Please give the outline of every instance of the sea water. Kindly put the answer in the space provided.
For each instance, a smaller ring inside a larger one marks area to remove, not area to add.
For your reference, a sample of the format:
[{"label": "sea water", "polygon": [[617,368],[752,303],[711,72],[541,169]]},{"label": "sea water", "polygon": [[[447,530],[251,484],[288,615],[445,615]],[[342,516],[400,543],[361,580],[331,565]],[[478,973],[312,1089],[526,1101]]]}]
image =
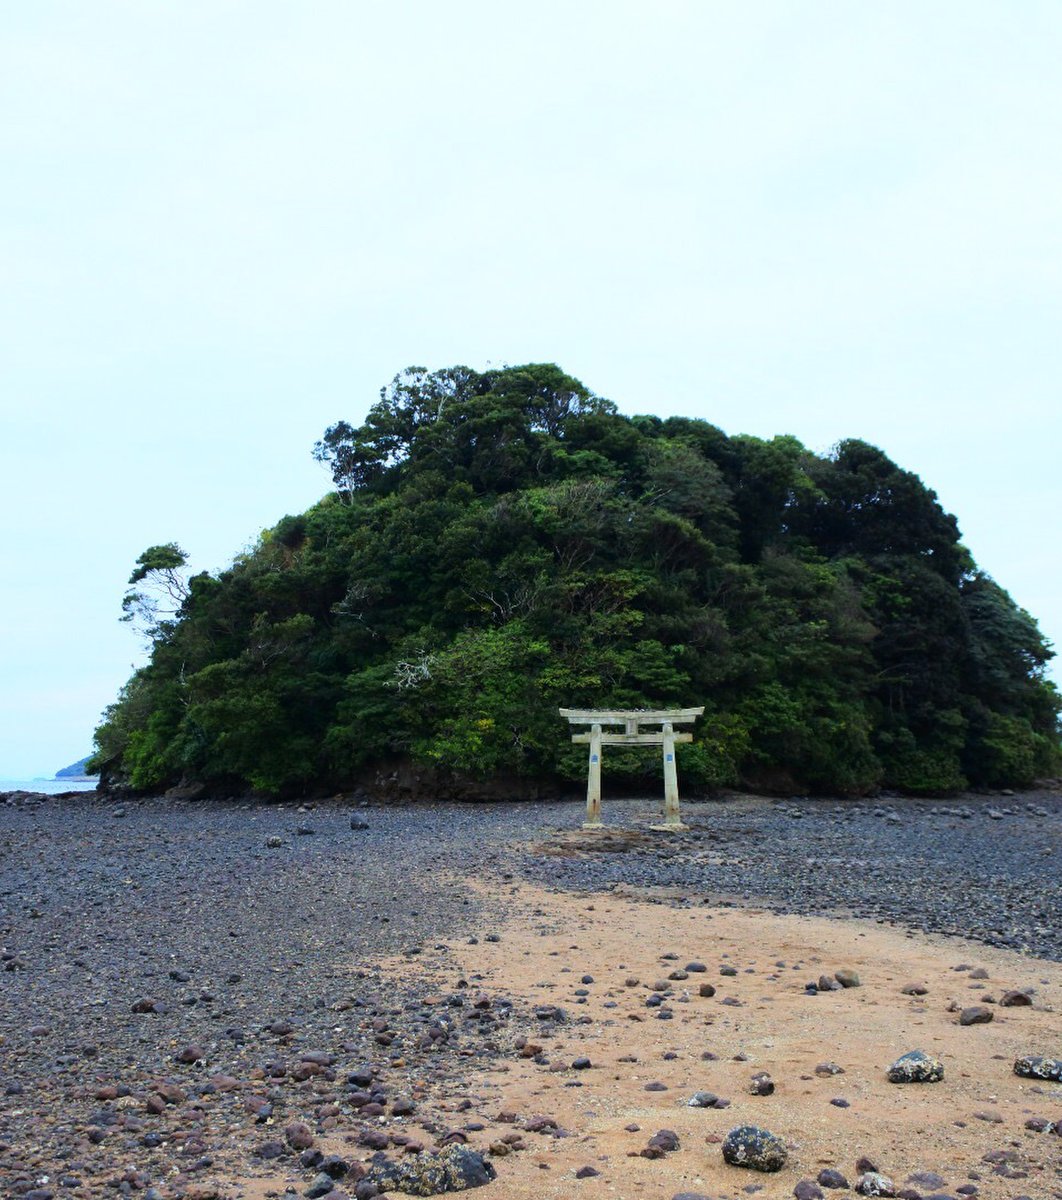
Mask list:
[{"label": "sea water", "polygon": [[95,791],[98,781],[94,779],[85,780],[73,779],[46,779],[18,780],[0,779],[0,792],[23,791],[41,793],[52,795],[64,792],[81,791]]}]

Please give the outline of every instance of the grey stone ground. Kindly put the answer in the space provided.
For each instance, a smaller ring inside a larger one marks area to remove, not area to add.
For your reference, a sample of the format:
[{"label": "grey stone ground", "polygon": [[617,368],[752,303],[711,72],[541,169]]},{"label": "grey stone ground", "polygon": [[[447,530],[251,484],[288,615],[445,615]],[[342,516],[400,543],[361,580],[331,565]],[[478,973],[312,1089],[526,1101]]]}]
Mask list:
[{"label": "grey stone ground", "polygon": [[[189,1178],[247,1153],[256,1128],[239,1101],[193,1090],[179,1120],[194,1122],[187,1137],[171,1121],[160,1144],[150,1118],[94,1095],[107,1082],[143,1096],[154,1080],[177,1078],[200,1089],[212,1072],[242,1077],[273,1055],[295,1064],[304,1051],[328,1046],[340,1072],[379,1055],[407,1054],[413,1066],[427,1019],[416,998],[377,970],[378,960],[452,937],[488,937],[499,914],[494,901],[463,886],[462,875],[501,882],[506,871],[556,888],[599,889],[619,885],[675,887],[691,904],[752,901],[806,913],[842,912],[971,937],[1062,961],[1062,794],[1041,791],[1012,797],[966,797],[960,803],[768,801],[745,797],[683,806],[691,831],[676,837],[648,833],[653,803],[606,800],[604,814],[613,831],[605,839],[581,837],[579,803],[356,809],[369,828],[351,830],[352,805],[330,802],[303,813],[290,806],[58,798],[0,806],[0,1191],[26,1196],[48,1170],[76,1197],[115,1187],[116,1163],[141,1163],[146,1178],[175,1158]],[[291,1080],[271,1083],[278,1122],[320,1093],[321,1079]],[[488,1053],[503,1011],[484,1023],[458,1012],[463,1053]],[[177,1055],[186,1044],[201,1045],[209,1066],[181,1067]],[[397,1040],[384,1051],[368,1017],[381,1019]],[[461,1070],[460,1060],[432,1053],[432,1071]],[[193,1131],[199,1103],[210,1111],[201,1136]],[[143,999],[157,1005],[157,1012],[133,1013]],[[289,1023],[294,1032],[276,1034],[276,1022]],[[402,1080],[387,1083],[392,1100]]]}]

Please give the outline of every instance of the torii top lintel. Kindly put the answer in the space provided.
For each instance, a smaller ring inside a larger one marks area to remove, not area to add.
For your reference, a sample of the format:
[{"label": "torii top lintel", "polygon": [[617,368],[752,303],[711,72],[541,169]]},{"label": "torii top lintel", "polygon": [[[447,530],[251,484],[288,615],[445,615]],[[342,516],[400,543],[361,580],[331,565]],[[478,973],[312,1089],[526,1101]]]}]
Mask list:
[{"label": "torii top lintel", "polygon": [[639,724],[688,724],[693,722],[704,713],[704,706],[700,707],[668,710],[604,710],[560,709],[560,715],[568,720],[570,724],[597,725],[626,725],[632,722]]}]

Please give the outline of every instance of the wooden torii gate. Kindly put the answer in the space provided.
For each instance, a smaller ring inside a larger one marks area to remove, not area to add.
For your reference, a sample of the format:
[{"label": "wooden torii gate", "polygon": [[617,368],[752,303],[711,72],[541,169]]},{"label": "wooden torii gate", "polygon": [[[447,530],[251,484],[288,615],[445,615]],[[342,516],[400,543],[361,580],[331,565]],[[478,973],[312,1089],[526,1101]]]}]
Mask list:
[{"label": "wooden torii gate", "polygon": [[[688,743],[693,740],[691,732],[674,733],[674,724],[692,724],[705,711],[703,707],[669,710],[592,710],[560,709],[560,714],[573,726],[590,725],[590,732],[572,734],[572,743],[589,744],[589,757],[586,818],[583,829],[602,828],[601,813],[601,758],[603,745],[662,745],[664,780],[664,824],[653,828],[679,830],[687,828],[680,820],[675,747],[677,743]],[[602,726],[624,726],[624,732],[603,732]],[[640,725],[659,725],[661,729],[642,732]]]}]

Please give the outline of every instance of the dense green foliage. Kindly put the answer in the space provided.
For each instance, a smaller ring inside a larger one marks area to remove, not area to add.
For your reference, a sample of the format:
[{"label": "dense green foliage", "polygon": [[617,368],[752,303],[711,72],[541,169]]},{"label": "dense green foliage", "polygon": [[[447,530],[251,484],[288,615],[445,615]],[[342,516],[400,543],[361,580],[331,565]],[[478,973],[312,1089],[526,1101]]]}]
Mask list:
[{"label": "dense green foliage", "polygon": [[[933,492],[868,443],[845,440],[826,458],[811,453],[793,438],[730,437],[703,420],[626,416],[550,364],[487,371],[408,371],[394,381],[358,428],[340,422],[327,431],[314,454],[331,468],[337,489],[303,515],[285,517],[221,575],[181,576],[185,555],[174,545],[152,547],[139,559],[125,609],[144,614],[153,642],[150,664],[135,673],[97,731],[97,765],[143,790],[195,778],[217,789],[252,788],[274,793],[347,786],[400,759],[450,775],[581,780],[584,752],[571,746],[558,706],[708,706],[680,760],[685,789],[737,784],[862,794],[883,784],[931,794],[974,784],[1021,784],[1057,768],[1059,700],[1043,669],[1051,654],[1032,619],[975,565]],[[607,776],[657,777],[655,752],[610,752]],[[152,595],[177,604],[168,619]]]}]

